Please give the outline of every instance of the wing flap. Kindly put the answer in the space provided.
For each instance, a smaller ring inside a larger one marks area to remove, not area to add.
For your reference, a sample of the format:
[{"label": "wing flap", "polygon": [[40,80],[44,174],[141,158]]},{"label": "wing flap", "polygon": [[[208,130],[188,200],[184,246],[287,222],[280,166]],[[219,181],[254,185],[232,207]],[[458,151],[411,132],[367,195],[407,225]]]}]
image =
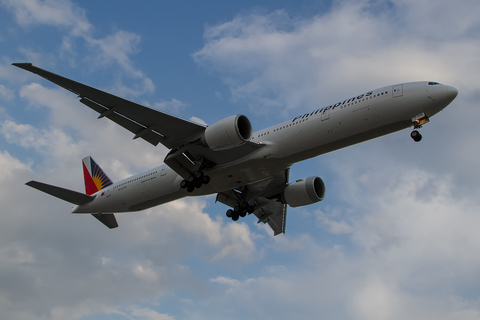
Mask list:
[{"label": "wing flap", "polygon": [[264,199],[269,201],[259,209],[254,212],[258,219],[259,219],[257,223],[267,223],[271,228],[274,232],[274,236],[285,232],[286,221],[287,205],[274,200],[270,200]]},{"label": "wing flap", "polygon": [[[142,125],[131,119],[127,118],[121,114],[116,112],[114,108],[108,109],[86,98],[83,98],[79,101],[94,110],[101,114],[99,117],[105,117],[111,120],[124,128],[128,130],[136,135],[134,139],[136,138],[138,133],[148,128]],[[151,131],[141,135],[143,139],[155,146],[161,141],[159,140],[164,140],[163,136]]]}]

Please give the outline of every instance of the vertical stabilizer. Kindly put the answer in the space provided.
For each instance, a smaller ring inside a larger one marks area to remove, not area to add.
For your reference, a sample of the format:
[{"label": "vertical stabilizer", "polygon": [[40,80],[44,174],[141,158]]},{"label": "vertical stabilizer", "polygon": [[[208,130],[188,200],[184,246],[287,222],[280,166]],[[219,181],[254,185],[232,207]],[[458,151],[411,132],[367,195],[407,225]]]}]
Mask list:
[{"label": "vertical stabilizer", "polygon": [[82,160],[83,164],[83,168],[85,185],[86,194],[91,195],[99,191],[112,184],[111,180],[89,155]]}]

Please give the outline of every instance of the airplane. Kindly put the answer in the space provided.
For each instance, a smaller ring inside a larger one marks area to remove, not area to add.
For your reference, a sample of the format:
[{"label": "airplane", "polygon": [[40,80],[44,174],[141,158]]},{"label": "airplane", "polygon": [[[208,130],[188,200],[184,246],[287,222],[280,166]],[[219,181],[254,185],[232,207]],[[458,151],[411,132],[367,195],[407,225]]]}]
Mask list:
[{"label": "airplane", "polygon": [[143,106],[39,68],[29,63],[13,63],[13,65],[38,75],[76,94],[80,102],[99,113],[98,119],[108,118],[134,134],[133,140],[140,138],[155,146],[160,143],[170,150],[160,166],[114,183],[91,157],[83,158],[83,166],[86,194],[31,180],[27,185],[73,204],[72,213],[91,214],[109,228],[119,227],[114,213],[140,211],[188,196],[217,195],[215,200],[229,206],[226,216],[234,221],[253,213],[259,222],[268,224],[276,235],[285,233],[287,206],[294,207],[309,205],[324,200],[326,193],[325,184],[319,176],[313,176],[289,182],[290,167],[295,163],[404,129],[412,127],[411,138],[418,143],[422,138],[419,129],[454,100],[458,93],[456,88],[431,81],[413,82],[392,85],[373,90],[303,114],[276,125],[254,132],[248,118],[244,115],[229,116],[209,126],[196,123]]}]

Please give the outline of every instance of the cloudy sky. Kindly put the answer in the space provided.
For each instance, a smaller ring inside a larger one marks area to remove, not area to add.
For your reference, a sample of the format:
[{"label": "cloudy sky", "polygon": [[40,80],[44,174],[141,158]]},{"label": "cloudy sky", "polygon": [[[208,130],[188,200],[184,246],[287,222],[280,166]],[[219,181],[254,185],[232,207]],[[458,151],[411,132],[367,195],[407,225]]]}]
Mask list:
[{"label": "cloudy sky", "polygon": [[[130,1],[88,2],[61,0],[0,0],[0,206],[0,318],[5,319],[159,320],[210,319],[480,319],[480,178],[479,121],[480,79],[480,2],[476,0],[400,0],[286,1],[280,0],[242,1],[192,1],[134,2]],[[80,104],[73,94],[10,64],[14,62],[26,62],[169,113],[210,124],[233,114],[247,114],[256,130],[374,88],[407,81],[430,80],[454,86],[460,91],[456,100],[422,129],[423,142],[414,144],[406,130],[292,166],[291,179],[320,175],[327,185],[327,198],[321,203],[288,211],[287,234],[273,237],[271,231],[251,217],[233,223],[224,216],[226,206],[214,203],[214,196],[184,199],[142,212],[116,215],[121,227],[110,231],[92,217],[70,214],[71,205],[24,186],[25,182],[34,179],[80,191],[84,189],[80,159],[90,154],[115,181],[161,164],[167,149],[132,139],[132,135]]]}]

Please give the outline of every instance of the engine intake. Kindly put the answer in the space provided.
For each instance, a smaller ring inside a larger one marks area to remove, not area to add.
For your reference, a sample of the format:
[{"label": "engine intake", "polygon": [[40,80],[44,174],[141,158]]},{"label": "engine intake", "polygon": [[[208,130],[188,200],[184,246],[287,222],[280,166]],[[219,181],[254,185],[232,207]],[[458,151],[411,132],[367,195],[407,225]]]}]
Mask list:
[{"label": "engine intake", "polygon": [[314,176],[299,180],[298,180],[290,184],[285,188],[281,198],[282,202],[287,204],[291,207],[295,207],[309,205],[320,201],[325,198],[326,190],[323,180],[318,177]]},{"label": "engine intake", "polygon": [[243,115],[235,115],[223,119],[206,128],[202,141],[203,145],[213,150],[223,150],[228,149],[242,145],[250,139],[252,134],[252,127],[248,118]]}]

